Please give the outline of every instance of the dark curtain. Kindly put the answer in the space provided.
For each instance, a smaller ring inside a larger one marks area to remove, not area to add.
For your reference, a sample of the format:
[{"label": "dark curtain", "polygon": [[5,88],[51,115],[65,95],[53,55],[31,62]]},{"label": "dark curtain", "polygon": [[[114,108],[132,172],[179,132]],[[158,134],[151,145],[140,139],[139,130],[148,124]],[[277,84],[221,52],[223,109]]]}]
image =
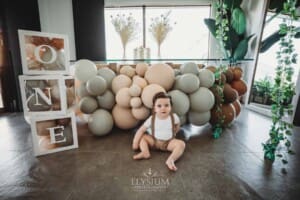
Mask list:
[{"label": "dark curtain", "polygon": [[86,1],[78,0],[72,0],[73,5],[74,25],[75,36],[76,50],[76,55],[77,59],[89,59],[95,61],[100,61],[106,59],[105,36],[104,10],[104,0],[90,0]]},{"label": "dark curtain", "polygon": [[20,52],[18,36],[18,29],[30,30],[37,31],[41,31],[40,24],[38,6],[37,0],[28,0],[24,1],[14,0],[0,0],[0,17],[2,21],[2,25],[4,37],[4,43],[7,48],[7,66],[5,66],[2,72],[2,80],[3,98],[5,110],[7,112],[11,112],[22,111],[22,105],[20,89],[19,85],[18,76],[22,74],[22,69]]}]

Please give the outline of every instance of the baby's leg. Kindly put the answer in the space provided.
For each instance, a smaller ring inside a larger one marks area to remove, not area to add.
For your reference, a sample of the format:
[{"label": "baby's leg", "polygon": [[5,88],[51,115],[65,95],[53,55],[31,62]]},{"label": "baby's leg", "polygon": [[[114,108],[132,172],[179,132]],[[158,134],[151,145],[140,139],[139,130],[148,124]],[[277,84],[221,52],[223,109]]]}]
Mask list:
[{"label": "baby's leg", "polygon": [[169,143],[167,147],[168,151],[170,151],[172,152],[170,156],[168,158],[166,162],[166,164],[170,170],[175,171],[177,170],[177,167],[175,165],[175,161],[181,156],[184,151],[185,147],[185,143],[181,140],[176,139],[172,139]]},{"label": "baby's leg", "polygon": [[133,159],[146,159],[150,158],[151,154],[150,156],[149,145],[151,148],[154,144],[154,138],[149,135],[145,134],[141,139],[139,145],[141,152],[133,156]]}]

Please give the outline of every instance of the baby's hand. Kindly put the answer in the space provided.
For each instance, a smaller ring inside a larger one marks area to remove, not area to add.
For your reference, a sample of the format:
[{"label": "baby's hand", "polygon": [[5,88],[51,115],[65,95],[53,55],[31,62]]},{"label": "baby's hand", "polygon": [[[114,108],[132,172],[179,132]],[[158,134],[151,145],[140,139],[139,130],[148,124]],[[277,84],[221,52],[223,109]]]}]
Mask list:
[{"label": "baby's hand", "polygon": [[137,150],[139,146],[137,142],[133,142],[132,147],[133,150]]}]

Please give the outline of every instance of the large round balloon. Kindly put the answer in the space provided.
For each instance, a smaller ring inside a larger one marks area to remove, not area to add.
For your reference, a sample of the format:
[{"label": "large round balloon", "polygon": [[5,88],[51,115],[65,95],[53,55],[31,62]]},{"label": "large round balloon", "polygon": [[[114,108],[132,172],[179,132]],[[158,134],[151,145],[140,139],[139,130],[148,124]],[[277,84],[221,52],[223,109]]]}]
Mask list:
[{"label": "large round balloon", "polygon": [[144,120],[150,115],[150,111],[147,107],[143,106],[136,108],[132,108],[132,113],[134,117],[135,118],[139,120]]},{"label": "large round balloon", "polygon": [[89,114],[93,112],[98,108],[98,104],[95,98],[88,96],[86,96],[81,99],[79,103],[79,107],[82,112],[86,114]]},{"label": "large round balloon", "polygon": [[198,77],[194,74],[188,73],[186,74],[181,75],[179,80],[178,81],[179,86],[178,84],[180,90],[186,93],[192,93],[199,89],[200,81]]},{"label": "large round balloon", "polygon": [[200,114],[200,112],[190,111],[188,114],[188,116],[189,122],[193,124],[194,125],[201,126],[207,123],[208,122],[209,122],[211,115],[210,111],[205,112],[201,112]]},{"label": "large round balloon", "polygon": [[204,112],[208,111],[214,106],[215,100],[213,93],[207,88],[203,87],[200,87],[197,91],[191,94],[190,93],[190,98],[191,108],[192,110],[200,112]]},{"label": "large round balloon", "polygon": [[107,87],[110,88],[111,88],[111,86],[113,78],[117,77],[116,76],[115,72],[112,70],[108,68],[102,68],[98,70],[97,75],[98,75],[105,79],[107,83]]},{"label": "large round balloon", "polygon": [[235,116],[235,110],[233,105],[231,104],[222,104],[222,106],[220,106],[220,113],[218,110],[216,106],[211,110],[211,117],[210,122],[213,126],[222,120],[224,122],[220,125],[225,126],[226,126],[234,120]]},{"label": "large round balloon", "polygon": [[120,74],[123,74],[131,78],[136,75],[135,69],[132,67],[128,65],[123,66],[120,70]]},{"label": "large round balloon", "polygon": [[97,75],[97,69],[96,65],[92,62],[88,60],[84,59],[80,60],[75,63],[75,77],[79,80],[85,82],[91,79]]},{"label": "large round balloon", "polygon": [[130,87],[132,82],[132,81],[128,76],[121,74],[117,76],[113,79],[112,84],[112,92],[113,90],[114,94],[118,94],[117,93],[121,88]]},{"label": "large round balloon", "polygon": [[94,135],[101,136],[108,134],[112,129],[113,127],[113,119],[111,114],[107,111],[103,109],[98,109],[92,114],[90,116],[88,120],[88,125],[89,129]]},{"label": "large round balloon", "polygon": [[94,96],[102,95],[105,92],[107,88],[107,83],[105,79],[100,76],[95,76],[95,77],[90,79],[90,80],[87,81],[86,88],[89,93],[90,94]]},{"label": "large round balloon", "polygon": [[186,63],[185,63],[180,66],[180,70],[182,74],[186,74],[189,73],[193,74],[198,75],[199,71],[198,66],[196,63],[192,62],[188,62]]},{"label": "large round balloon", "polygon": [[148,68],[148,64],[146,63],[138,63],[135,68],[136,72],[139,76],[144,77],[145,74]]},{"label": "large round balloon", "polygon": [[143,89],[145,87],[148,85],[147,81],[145,79],[138,76],[134,76],[132,80],[133,80],[133,84],[135,84],[139,86],[139,87]]},{"label": "large round balloon", "polygon": [[214,73],[207,69],[201,69],[199,72],[200,85],[201,87],[205,87],[210,88],[212,85],[213,87],[214,81],[215,83],[215,78]]},{"label": "large round balloon", "polygon": [[115,104],[115,97],[111,91],[107,89],[105,93],[101,95],[96,97],[97,99],[98,104],[101,108],[111,110]]},{"label": "large round balloon", "polygon": [[130,103],[131,97],[129,92],[129,88],[123,88],[119,90],[116,95],[115,100],[116,98],[116,102],[119,106],[126,107],[130,107]]},{"label": "large round balloon", "polygon": [[188,111],[190,107],[190,102],[188,96],[184,93],[179,90],[173,90],[167,93],[172,97],[172,104],[173,102],[172,108],[173,112],[177,114],[178,115],[185,115]]},{"label": "large round balloon", "polygon": [[155,94],[159,92],[165,92],[165,89],[159,85],[157,84],[151,84],[147,86],[143,89],[142,96],[141,94],[142,101],[146,107],[151,108],[153,107],[153,103],[152,100]]},{"label": "large round balloon", "polygon": [[149,83],[150,84],[157,84],[164,88],[166,90],[167,90],[171,89],[175,80],[175,74],[173,68],[166,64],[158,63],[160,64],[155,64],[150,67],[149,68],[146,72],[145,74],[145,78]]},{"label": "large round balloon", "polygon": [[244,95],[247,91],[247,85],[244,80],[240,79],[241,80],[235,80],[231,82],[231,87],[237,91],[239,96]]},{"label": "large round balloon", "polygon": [[122,129],[129,129],[133,128],[137,125],[139,121],[133,116],[130,108],[128,108],[122,107],[117,104],[116,104],[113,109],[112,111],[112,115],[116,126]]}]

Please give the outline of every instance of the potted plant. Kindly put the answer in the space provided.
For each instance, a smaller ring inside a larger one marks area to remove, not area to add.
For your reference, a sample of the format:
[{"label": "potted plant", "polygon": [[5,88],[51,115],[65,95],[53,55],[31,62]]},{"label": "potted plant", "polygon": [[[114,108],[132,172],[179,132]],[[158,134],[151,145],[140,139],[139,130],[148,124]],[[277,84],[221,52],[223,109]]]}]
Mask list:
[{"label": "potted plant", "polygon": [[[221,46],[224,55],[226,59],[228,59],[231,63],[235,63],[239,60],[243,59],[247,53],[249,40],[254,36],[254,34],[250,35],[246,35],[246,16],[244,12],[240,6],[243,0],[234,0],[236,1],[228,0],[223,0],[222,2],[226,10],[224,18],[228,18],[228,25],[225,31],[224,30],[225,35],[223,36],[225,39]],[[215,19],[208,18],[204,20],[204,21],[210,31],[214,37],[218,37],[218,32],[216,23]],[[216,19],[218,16],[218,11],[217,13]]]},{"label": "potted plant", "polygon": [[254,102],[267,105],[271,105],[272,103],[271,97],[271,93],[273,88],[273,83],[270,77],[266,76],[263,79],[255,80],[253,84],[253,87],[256,88],[252,91],[256,91],[255,92],[253,96],[253,102]]}]

